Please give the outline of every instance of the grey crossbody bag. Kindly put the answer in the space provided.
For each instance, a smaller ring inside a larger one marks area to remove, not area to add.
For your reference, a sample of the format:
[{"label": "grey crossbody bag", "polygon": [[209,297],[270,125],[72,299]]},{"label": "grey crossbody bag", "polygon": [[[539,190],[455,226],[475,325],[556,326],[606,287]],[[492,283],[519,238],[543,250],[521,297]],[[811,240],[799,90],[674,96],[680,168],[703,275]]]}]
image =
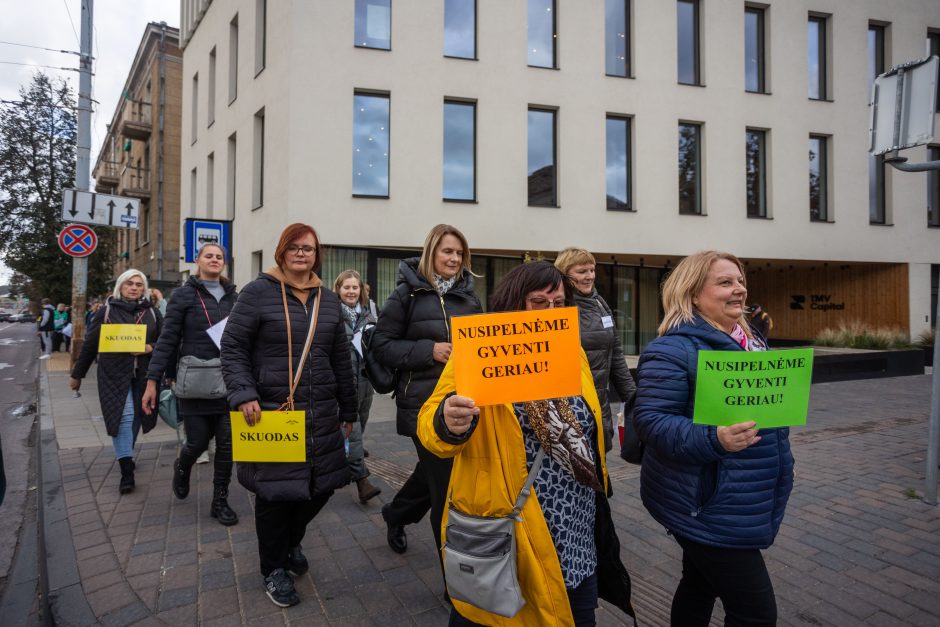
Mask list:
[{"label": "grey crossbody bag", "polygon": [[482,517],[466,514],[450,506],[446,531],[446,541],[442,549],[447,590],[451,598],[464,602],[490,613],[510,618],[516,615],[525,603],[518,580],[516,557],[515,522],[521,520],[520,516],[546,452],[540,448],[510,515],[503,517]]},{"label": "grey crossbody bag", "polygon": [[[227,397],[227,393],[222,374],[221,361],[220,357],[202,359],[192,355],[185,355],[180,358],[178,363],[176,380],[173,386],[174,395],[182,399],[218,399]],[[213,326],[204,301],[197,288],[196,294],[200,301],[209,326]]]}]

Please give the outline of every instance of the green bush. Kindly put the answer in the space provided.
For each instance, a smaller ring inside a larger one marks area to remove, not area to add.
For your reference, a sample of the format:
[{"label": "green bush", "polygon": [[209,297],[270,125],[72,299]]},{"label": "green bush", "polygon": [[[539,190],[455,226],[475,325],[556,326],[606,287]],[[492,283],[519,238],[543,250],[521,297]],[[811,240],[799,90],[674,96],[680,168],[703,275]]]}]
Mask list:
[{"label": "green bush", "polygon": [[890,349],[906,348],[911,345],[907,334],[895,327],[873,327],[859,321],[840,322],[836,329],[826,328],[819,333],[815,340],[815,345],[848,348],[884,350]]}]

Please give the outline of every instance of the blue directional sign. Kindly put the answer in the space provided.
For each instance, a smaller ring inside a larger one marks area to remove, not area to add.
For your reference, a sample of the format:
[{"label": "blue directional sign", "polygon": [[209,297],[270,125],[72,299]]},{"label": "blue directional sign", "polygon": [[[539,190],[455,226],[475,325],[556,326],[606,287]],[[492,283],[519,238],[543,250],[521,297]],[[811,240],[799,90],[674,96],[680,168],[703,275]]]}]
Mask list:
[{"label": "blue directional sign", "polygon": [[231,262],[231,222],[186,218],[185,223],[185,262],[194,263],[198,252],[202,245],[209,243],[219,244],[225,248],[229,257],[227,261]]}]

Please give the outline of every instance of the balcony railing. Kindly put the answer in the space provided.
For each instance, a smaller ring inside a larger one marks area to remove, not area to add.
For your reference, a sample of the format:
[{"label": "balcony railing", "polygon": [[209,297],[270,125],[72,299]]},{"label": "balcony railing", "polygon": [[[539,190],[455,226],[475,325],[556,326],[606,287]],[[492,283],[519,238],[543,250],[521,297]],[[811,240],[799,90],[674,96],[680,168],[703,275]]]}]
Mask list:
[{"label": "balcony railing", "polygon": [[124,195],[144,199],[150,198],[150,169],[148,168],[125,165],[121,174],[121,187],[120,192]]},{"label": "balcony railing", "polygon": [[94,174],[95,182],[95,188],[97,192],[106,192],[113,191],[118,186],[120,178],[120,162],[106,161],[99,162]]},{"label": "balcony railing", "polygon": [[126,100],[124,104],[121,123],[121,132],[124,136],[135,139],[145,139],[150,136],[152,124],[151,104],[147,102],[136,101],[132,100]]}]

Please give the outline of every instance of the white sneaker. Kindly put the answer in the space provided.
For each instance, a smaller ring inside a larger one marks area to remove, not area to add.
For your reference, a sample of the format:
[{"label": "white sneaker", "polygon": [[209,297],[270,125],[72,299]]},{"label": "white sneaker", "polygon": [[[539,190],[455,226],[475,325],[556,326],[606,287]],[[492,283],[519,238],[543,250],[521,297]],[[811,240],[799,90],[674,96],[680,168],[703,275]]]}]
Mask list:
[{"label": "white sneaker", "polygon": [[210,459],[209,458],[208,451],[205,451],[197,458],[196,463],[198,464],[202,464],[209,463]]},{"label": "white sneaker", "polygon": [[51,358],[51,355],[47,354],[44,354],[39,357],[40,360],[46,360]]}]

